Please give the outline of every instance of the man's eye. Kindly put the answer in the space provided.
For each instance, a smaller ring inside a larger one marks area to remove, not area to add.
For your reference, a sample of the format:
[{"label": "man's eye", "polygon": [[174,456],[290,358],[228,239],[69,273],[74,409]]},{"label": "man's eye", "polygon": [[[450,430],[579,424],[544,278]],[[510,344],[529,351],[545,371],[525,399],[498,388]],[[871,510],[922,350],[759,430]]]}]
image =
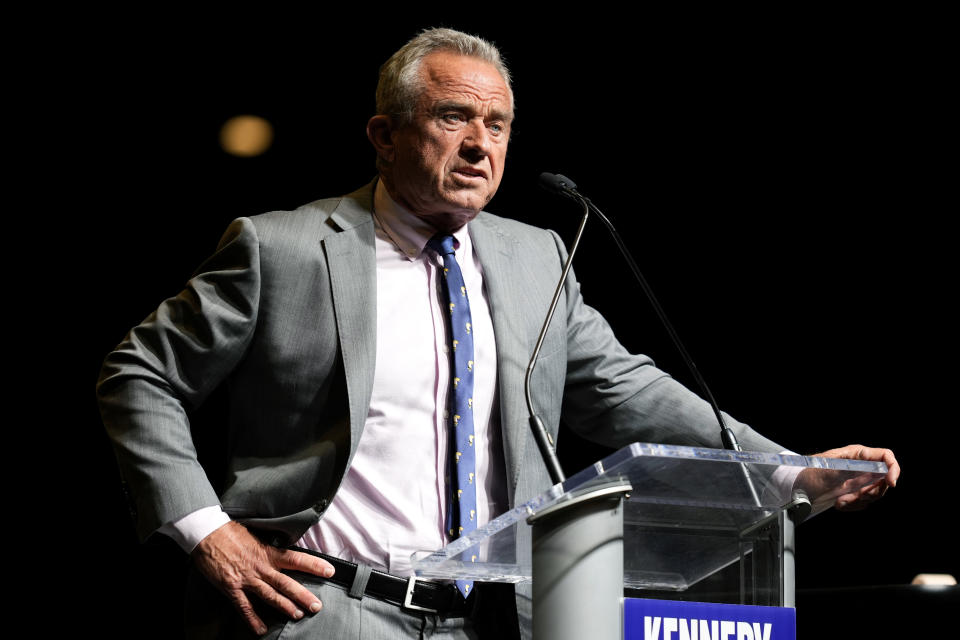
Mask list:
[{"label": "man's eye", "polygon": [[466,121],[462,114],[456,113],[447,113],[442,115],[442,119],[446,122],[450,124],[460,124]]},{"label": "man's eye", "polygon": [[504,125],[497,123],[493,123],[489,125],[490,132],[495,135],[499,135],[503,133],[505,129]]}]

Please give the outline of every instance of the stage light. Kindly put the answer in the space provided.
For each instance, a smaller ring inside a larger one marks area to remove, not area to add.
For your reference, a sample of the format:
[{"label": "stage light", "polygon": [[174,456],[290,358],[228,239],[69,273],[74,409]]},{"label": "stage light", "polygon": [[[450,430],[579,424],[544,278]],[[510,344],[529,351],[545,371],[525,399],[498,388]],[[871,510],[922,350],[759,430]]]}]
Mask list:
[{"label": "stage light", "polygon": [[912,585],[937,586],[950,586],[958,584],[956,580],[951,574],[918,574],[912,581]]},{"label": "stage light", "polygon": [[242,157],[252,157],[262,154],[269,148],[273,141],[273,127],[268,121],[261,117],[253,115],[240,115],[231,118],[225,122],[220,131],[220,142],[223,149],[229,154]]}]

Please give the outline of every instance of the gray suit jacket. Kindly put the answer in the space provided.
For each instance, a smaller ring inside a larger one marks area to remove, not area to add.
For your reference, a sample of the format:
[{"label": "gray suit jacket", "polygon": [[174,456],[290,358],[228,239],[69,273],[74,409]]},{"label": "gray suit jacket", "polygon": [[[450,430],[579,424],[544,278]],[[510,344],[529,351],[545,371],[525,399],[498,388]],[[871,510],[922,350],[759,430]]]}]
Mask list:
[{"label": "gray suit jacket", "polygon": [[[138,531],[144,539],[160,526],[202,507],[221,504],[227,512],[281,546],[292,543],[323,514],[355,452],[367,414],[375,365],[376,285],[371,184],[347,196],[314,202],[290,212],[275,212],[233,222],[213,256],[204,263],[179,296],[166,300],[106,358],[98,387],[102,414],[134,501]],[[555,436],[561,419],[588,438],[615,447],[639,440],[720,447],[717,425],[709,406],[654,366],[647,357],[629,354],[617,341],[605,320],[581,300],[578,284],[571,278],[565,287],[533,377],[533,398],[547,427]],[[550,483],[529,430],[523,391],[524,372],[567,254],[557,234],[482,212],[468,227],[483,268],[497,345],[499,395],[508,499],[513,507],[544,491]],[[188,414],[221,384],[229,385],[230,424],[223,440],[229,464],[219,496],[197,460]],[[743,425],[730,421],[745,449],[776,451],[783,449]]]}]

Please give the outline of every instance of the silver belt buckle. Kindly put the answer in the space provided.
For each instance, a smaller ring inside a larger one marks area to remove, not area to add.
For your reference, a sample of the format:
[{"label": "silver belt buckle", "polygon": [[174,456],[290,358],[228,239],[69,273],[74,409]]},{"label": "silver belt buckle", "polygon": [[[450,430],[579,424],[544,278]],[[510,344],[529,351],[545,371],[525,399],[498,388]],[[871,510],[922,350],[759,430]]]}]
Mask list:
[{"label": "silver belt buckle", "polygon": [[438,610],[413,604],[412,601],[415,584],[418,578],[415,576],[410,576],[407,582],[407,586],[403,604],[403,608],[436,614],[440,612]]}]

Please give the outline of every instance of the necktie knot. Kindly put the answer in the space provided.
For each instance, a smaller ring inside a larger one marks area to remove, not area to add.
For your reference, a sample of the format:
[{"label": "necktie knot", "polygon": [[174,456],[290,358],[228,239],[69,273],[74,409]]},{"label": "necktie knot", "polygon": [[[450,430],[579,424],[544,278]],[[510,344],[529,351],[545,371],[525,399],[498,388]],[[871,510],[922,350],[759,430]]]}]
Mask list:
[{"label": "necktie knot", "polygon": [[449,234],[436,234],[427,241],[427,246],[441,255],[452,255],[455,253],[455,249],[454,245],[455,241],[453,236]]}]

